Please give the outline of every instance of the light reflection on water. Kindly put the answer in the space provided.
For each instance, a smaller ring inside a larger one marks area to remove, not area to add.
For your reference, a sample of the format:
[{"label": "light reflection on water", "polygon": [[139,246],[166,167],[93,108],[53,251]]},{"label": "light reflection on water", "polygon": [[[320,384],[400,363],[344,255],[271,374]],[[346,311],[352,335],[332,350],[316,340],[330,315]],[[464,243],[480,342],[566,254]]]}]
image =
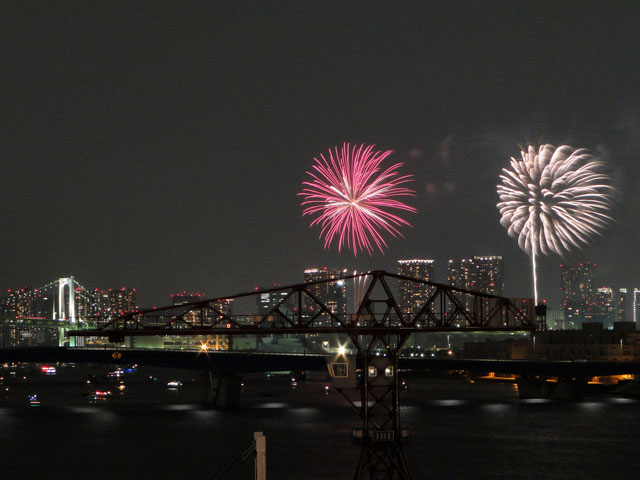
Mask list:
[{"label": "light reflection on water", "polygon": [[486,404],[483,408],[493,413],[502,413],[506,412],[510,410],[511,406],[506,404]]},{"label": "light reflection on water", "polygon": [[269,409],[280,409],[287,408],[289,404],[277,402],[267,402],[269,403],[265,403],[257,405],[256,404],[256,408]]},{"label": "light reflection on water", "polygon": [[196,409],[192,411],[193,416],[199,420],[203,421],[206,420],[211,420],[223,414],[220,412],[209,409]]},{"label": "light reflection on water", "polygon": [[442,400],[434,400],[432,403],[437,406],[451,407],[452,406],[461,406],[466,404],[467,403],[465,400],[459,399],[444,399]]},{"label": "light reflection on water", "polygon": [[190,411],[199,408],[198,406],[189,404],[170,404],[172,405],[168,405],[164,406],[164,410],[171,411]]},{"label": "light reflection on water", "polygon": [[609,400],[613,403],[625,404],[634,403],[638,403],[638,400],[630,398],[614,397]]},{"label": "light reflection on water", "polygon": [[519,400],[520,403],[527,404],[541,404],[550,403],[551,401],[550,399],[544,398],[527,398],[529,399],[525,399]]},{"label": "light reflection on water", "polygon": [[318,411],[318,409],[309,407],[299,407],[297,408],[291,408],[291,412],[301,416],[310,416],[316,414]]},{"label": "light reflection on water", "polygon": [[99,421],[102,423],[113,423],[119,420],[117,414],[107,409],[95,409],[93,417],[94,419]]},{"label": "light reflection on water", "polygon": [[578,407],[582,410],[586,410],[590,411],[599,410],[605,407],[605,405],[606,405],[604,401],[585,401],[577,403]]},{"label": "light reflection on water", "polygon": [[72,407],[68,407],[65,409],[73,413],[80,414],[92,414],[96,412],[96,408],[92,407],[70,406]]},{"label": "light reflection on water", "polygon": [[[170,396],[163,385],[132,386],[130,395],[90,405],[75,391],[48,402],[54,392],[43,392],[44,408],[32,409],[23,401],[5,408],[0,402],[0,461],[9,458],[15,461],[3,478],[42,478],[41,474],[53,465],[64,466],[68,478],[83,478],[88,471],[106,472],[94,478],[140,479],[207,478],[228,460],[235,450],[251,441],[254,431],[264,431],[268,441],[269,478],[281,480],[346,480],[352,478],[360,450],[351,441],[351,429],[360,426],[359,416],[340,395],[325,395],[317,384],[301,382],[294,392],[284,382],[281,390],[272,381],[269,402],[259,393],[265,389],[248,382],[240,407],[228,410],[217,410],[198,403],[199,393],[196,388]],[[616,480],[635,479],[640,466],[636,451],[637,439],[635,418],[640,418],[640,401],[620,398],[591,397],[585,402],[560,402],[543,399],[518,400],[509,386],[479,384],[469,385],[443,381],[424,381],[413,386],[409,396],[401,400],[402,426],[411,430],[410,442],[404,449],[412,475],[416,480],[462,478],[495,479],[521,479],[612,478],[614,471]],[[228,474],[228,480],[251,478],[251,466],[249,461]],[[106,467],[104,447],[117,445],[118,454],[110,457]],[[47,447],[42,457],[31,455],[33,445]],[[495,462],[496,452],[508,463]],[[68,455],[69,445],[73,445],[73,460]],[[167,461],[144,461],[159,458]],[[585,452],[589,457],[585,468]]]}]

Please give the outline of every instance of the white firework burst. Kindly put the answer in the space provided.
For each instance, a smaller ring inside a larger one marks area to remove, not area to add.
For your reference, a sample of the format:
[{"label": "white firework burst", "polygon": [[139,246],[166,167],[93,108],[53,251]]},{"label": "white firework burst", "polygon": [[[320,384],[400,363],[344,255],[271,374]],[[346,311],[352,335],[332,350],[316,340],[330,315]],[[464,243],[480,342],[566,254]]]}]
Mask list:
[{"label": "white firework burst", "polygon": [[532,146],[522,150],[520,159],[511,158],[511,169],[503,169],[500,178],[502,183],[496,187],[500,200],[497,206],[501,215],[501,224],[507,228],[509,235],[517,238],[520,248],[532,257],[535,299],[537,305],[536,266],[536,255],[553,253],[561,255],[573,248],[588,244],[590,237],[599,233],[612,219],[608,213],[611,207],[613,190],[609,177],[604,171],[605,163],[585,150],[564,145],[557,148],[547,144],[536,149]]}]

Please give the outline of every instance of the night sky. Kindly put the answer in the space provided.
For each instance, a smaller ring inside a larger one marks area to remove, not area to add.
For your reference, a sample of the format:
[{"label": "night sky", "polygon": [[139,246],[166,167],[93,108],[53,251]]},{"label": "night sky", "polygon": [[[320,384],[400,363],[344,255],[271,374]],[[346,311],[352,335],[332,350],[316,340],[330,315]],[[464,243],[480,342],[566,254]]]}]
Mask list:
[{"label": "night sky", "polygon": [[[602,286],[640,288],[640,188],[640,2],[447,1],[425,2],[67,2],[3,2],[0,6],[0,48],[2,99],[0,112],[2,253],[0,289],[42,285],[69,274],[88,287],[135,287],[142,306],[170,304],[170,294],[184,289],[218,297],[265,286],[300,282],[304,267],[334,266],[362,270],[377,268],[394,270],[398,258],[436,259],[438,280],[446,281],[446,259],[492,254],[505,256],[506,295],[532,296],[530,261],[499,223],[496,188],[500,171],[527,141],[586,147],[606,157],[618,192],[613,212],[616,222],[581,252],[543,259],[541,293],[553,300],[559,293],[559,262],[596,261]],[[404,230],[405,238],[390,239],[388,251],[371,256],[323,249],[318,229],[309,229],[297,194],[314,157],[343,142],[370,143],[395,151],[392,160],[404,162],[403,172],[415,175],[417,215],[407,216],[414,228]]]}]

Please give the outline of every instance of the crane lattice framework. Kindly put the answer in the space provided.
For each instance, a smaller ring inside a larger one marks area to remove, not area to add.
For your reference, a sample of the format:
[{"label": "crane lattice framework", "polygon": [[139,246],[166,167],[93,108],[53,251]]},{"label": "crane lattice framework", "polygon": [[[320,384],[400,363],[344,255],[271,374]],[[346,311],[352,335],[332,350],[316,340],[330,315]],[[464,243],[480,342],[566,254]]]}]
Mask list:
[{"label": "crane lattice framework", "polygon": [[[220,298],[126,314],[94,329],[69,332],[73,336],[105,336],[115,342],[123,341],[126,336],[153,335],[259,335],[341,333],[347,335],[356,351],[355,366],[348,374],[349,362],[345,360],[344,370],[331,372],[334,377],[351,378],[359,393],[359,402],[354,401],[343,388],[338,388],[359,412],[362,420],[362,452],[354,479],[410,479],[402,449],[403,437],[399,412],[398,356],[411,334],[418,332],[511,331],[532,331],[536,326],[534,299],[514,300],[380,271],[372,271],[338,278],[251,292]],[[270,293],[281,294],[273,297],[280,300],[264,315],[231,315],[220,306],[223,300],[247,298],[251,300]],[[354,281],[354,313],[339,313],[318,293],[326,284]],[[394,293],[402,283],[423,285],[430,294],[423,304],[409,313],[404,312]],[[329,363],[335,366],[342,364],[338,358]]]}]

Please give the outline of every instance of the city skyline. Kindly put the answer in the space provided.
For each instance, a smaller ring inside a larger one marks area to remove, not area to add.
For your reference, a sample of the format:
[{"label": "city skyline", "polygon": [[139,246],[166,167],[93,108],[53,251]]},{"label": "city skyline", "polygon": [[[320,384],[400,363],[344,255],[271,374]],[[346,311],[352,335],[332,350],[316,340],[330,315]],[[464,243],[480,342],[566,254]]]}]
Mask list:
[{"label": "city skyline", "polygon": [[[464,289],[513,298],[534,298],[530,295],[512,295],[504,292],[512,290],[508,284],[509,272],[504,266],[504,258],[499,255],[473,255],[468,258],[462,258],[442,260],[436,259],[398,259],[388,272],[427,280],[433,283],[456,286]],[[166,306],[179,302],[210,300],[244,292],[275,289],[299,283],[330,279],[362,272],[341,266],[306,266],[303,271],[290,275],[293,281],[287,282],[274,281],[269,285],[248,285],[244,289],[232,292],[206,292],[202,289],[190,290],[178,287],[174,291],[163,294],[156,292],[143,292],[136,288],[128,287],[103,288],[99,287],[81,289],[105,294],[116,294],[120,291],[133,291],[143,302],[138,302],[139,308],[152,308]],[[550,297],[541,298],[541,302],[545,303],[552,308],[564,308],[563,273],[567,268],[581,269],[583,264],[593,266],[595,271],[596,264],[585,261],[579,261],[573,264],[558,264],[553,278],[555,289]],[[601,275],[593,275],[589,291],[594,295],[598,289],[609,289],[616,295],[629,294],[628,310],[633,307],[632,297],[640,290],[640,284],[623,285],[603,279]],[[23,285],[19,287],[9,288],[0,298],[5,298],[22,290],[37,290],[42,285]],[[339,295],[352,294],[355,285],[344,285],[344,292]],[[161,300],[155,303],[145,302],[145,298],[156,298]],[[423,300],[424,295],[415,292],[416,299]],[[344,309],[350,307],[346,303],[338,310],[344,313]],[[273,303],[265,297],[265,305]],[[497,261],[496,267],[491,265]]]},{"label": "city skyline", "polygon": [[[166,304],[166,293],[184,289],[224,295],[274,283],[297,283],[298,273],[310,264],[393,271],[398,258],[468,258],[485,252],[504,256],[506,296],[532,296],[530,260],[500,226],[496,190],[502,168],[527,144],[571,145],[588,148],[606,161],[617,193],[611,215],[616,221],[580,251],[539,259],[540,298],[557,296],[557,265],[585,259],[600,265],[600,275],[615,287],[635,288],[640,269],[640,256],[634,255],[640,236],[635,220],[640,202],[640,115],[640,46],[635,19],[640,11],[635,3],[559,2],[505,6],[503,2],[470,3],[453,1],[407,6],[380,4],[373,9],[354,3],[276,6],[202,4],[179,10],[161,2],[151,12],[137,5],[44,5],[35,10],[15,2],[1,5],[5,91],[2,137],[3,258],[0,290],[74,274],[90,285],[136,284],[144,304]],[[404,163],[403,174],[413,175],[416,197],[406,201],[418,210],[400,237],[388,239],[388,250],[354,258],[350,251],[325,250],[316,230],[309,230],[297,194],[315,155],[343,142],[394,151],[388,161]]]}]

